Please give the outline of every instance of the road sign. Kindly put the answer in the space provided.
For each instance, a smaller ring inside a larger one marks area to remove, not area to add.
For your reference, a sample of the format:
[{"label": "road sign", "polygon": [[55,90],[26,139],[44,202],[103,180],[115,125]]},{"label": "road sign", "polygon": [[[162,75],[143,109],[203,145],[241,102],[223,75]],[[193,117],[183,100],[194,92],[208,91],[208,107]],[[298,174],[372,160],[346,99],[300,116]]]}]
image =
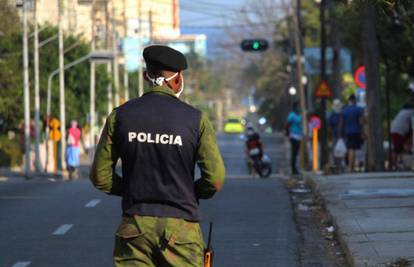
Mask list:
[{"label": "road sign", "polygon": [[318,97],[332,97],[333,95],[332,91],[327,82],[323,80],[317,85],[315,92],[315,96]]},{"label": "road sign", "polygon": [[57,118],[53,118],[50,122],[49,125],[52,129],[52,130],[49,135],[50,140],[55,141],[53,142],[58,142],[61,138],[61,134],[58,128],[60,127],[60,122]]},{"label": "road sign", "polygon": [[60,121],[56,118],[54,118],[50,121],[49,126],[53,129],[58,129],[60,126]]},{"label": "road sign", "polygon": [[59,130],[55,129],[53,129],[50,133],[50,140],[55,141],[53,142],[58,142],[61,138],[61,134]]},{"label": "road sign", "polygon": [[366,66],[362,65],[355,71],[354,78],[356,84],[359,88],[366,89],[366,76],[365,67]]},{"label": "road sign", "polygon": [[318,116],[314,115],[310,117],[309,125],[311,129],[315,129],[320,130],[321,128],[322,123],[320,118]]}]

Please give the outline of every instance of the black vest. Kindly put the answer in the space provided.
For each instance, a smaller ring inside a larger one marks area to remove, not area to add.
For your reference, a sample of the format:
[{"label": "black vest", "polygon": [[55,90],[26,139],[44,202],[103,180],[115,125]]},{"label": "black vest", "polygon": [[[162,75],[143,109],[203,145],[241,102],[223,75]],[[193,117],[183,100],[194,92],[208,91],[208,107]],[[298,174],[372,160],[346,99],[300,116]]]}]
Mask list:
[{"label": "black vest", "polygon": [[198,144],[201,115],[200,111],[170,95],[163,93],[150,92],[139,98],[132,100],[117,108],[114,135],[114,143],[122,161],[123,191],[122,207],[124,215],[133,215],[180,218],[193,221],[199,221],[198,202],[195,195],[194,184],[194,174],[196,159],[196,151]]}]

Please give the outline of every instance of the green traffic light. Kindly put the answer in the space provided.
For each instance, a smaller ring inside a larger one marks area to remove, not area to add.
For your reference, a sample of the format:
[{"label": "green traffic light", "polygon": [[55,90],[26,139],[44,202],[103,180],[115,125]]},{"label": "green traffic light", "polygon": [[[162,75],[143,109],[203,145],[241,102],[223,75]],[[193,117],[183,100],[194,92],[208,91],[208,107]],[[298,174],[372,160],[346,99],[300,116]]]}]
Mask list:
[{"label": "green traffic light", "polygon": [[267,40],[263,39],[243,39],[241,43],[241,49],[244,51],[251,51],[255,52],[264,51],[268,48],[268,44]]}]

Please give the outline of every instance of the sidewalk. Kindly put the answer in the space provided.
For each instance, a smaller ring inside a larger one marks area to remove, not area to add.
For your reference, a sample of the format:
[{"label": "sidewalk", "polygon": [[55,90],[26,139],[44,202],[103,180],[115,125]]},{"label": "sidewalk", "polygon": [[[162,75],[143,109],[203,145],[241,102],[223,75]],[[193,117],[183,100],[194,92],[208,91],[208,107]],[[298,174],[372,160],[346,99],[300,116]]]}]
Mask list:
[{"label": "sidewalk", "polygon": [[[19,167],[11,167],[13,168],[5,167],[0,167],[0,180],[6,180],[15,178],[26,179],[23,169],[23,166]],[[42,172],[36,173],[33,166],[30,175],[30,179],[67,179],[62,177],[62,171],[55,172],[51,171],[50,169],[48,173]],[[80,165],[78,169],[79,178],[88,178],[91,164],[88,156],[84,154],[80,154]]]},{"label": "sidewalk", "polygon": [[[409,171],[404,173],[361,173],[330,176],[322,176],[312,175],[308,178],[314,190],[323,200],[336,228],[336,233],[344,248],[351,265],[359,267],[414,266],[414,173]],[[403,262],[408,261],[407,265],[389,265],[398,261]]]}]

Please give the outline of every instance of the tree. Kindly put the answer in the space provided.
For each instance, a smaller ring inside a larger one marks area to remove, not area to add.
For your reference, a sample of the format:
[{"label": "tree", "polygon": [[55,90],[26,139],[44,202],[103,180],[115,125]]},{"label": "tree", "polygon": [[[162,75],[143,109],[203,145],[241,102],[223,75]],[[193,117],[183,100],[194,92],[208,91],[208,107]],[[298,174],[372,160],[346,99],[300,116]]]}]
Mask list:
[{"label": "tree", "polygon": [[3,130],[16,129],[23,118],[23,95],[22,84],[23,84],[21,67],[22,57],[21,41],[22,35],[19,25],[20,21],[15,8],[9,5],[7,1],[0,1],[0,17],[2,18],[0,21],[0,32],[2,32],[2,36],[0,36],[0,118],[3,122]]},{"label": "tree", "polygon": [[383,142],[384,115],[388,108],[383,108],[387,93],[391,96],[391,117],[399,110],[407,98],[405,88],[408,78],[414,74],[414,64],[412,53],[414,46],[414,19],[413,14],[414,2],[405,0],[399,1],[369,0],[365,1],[356,0],[349,4],[345,3],[338,6],[339,31],[342,43],[352,51],[355,65],[366,64],[368,89],[367,94],[368,127],[368,170],[381,170],[383,165],[384,157],[382,146],[377,146]]},{"label": "tree", "polygon": [[[6,125],[3,130],[17,129],[23,118],[23,108],[22,55],[22,33],[21,24],[15,8],[6,1],[0,1],[0,32],[4,32],[0,39],[0,118],[4,120]],[[66,71],[65,79],[66,111],[69,125],[70,119],[77,119],[82,124],[86,123],[89,110],[89,65],[87,61]],[[40,49],[40,87],[41,109],[41,121],[45,120],[47,88],[48,77],[51,72],[58,68],[58,52],[57,41],[55,40]],[[74,36],[70,34],[65,34],[64,41],[64,45],[66,49],[65,58],[66,64],[86,55],[89,53],[90,45],[83,39],[79,36]],[[96,94],[96,106],[98,114],[102,117],[106,115],[106,85],[110,80],[103,65],[98,65],[97,69]],[[57,103],[59,102],[58,86],[55,78],[52,88],[52,116],[58,117],[59,111]],[[44,40],[57,34],[57,28],[49,25],[43,25],[39,28],[44,28],[39,35],[40,41]],[[29,70],[33,71],[33,42],[29,42]],[[33,102],[33,90],[31,90],[31,102]],[[33,72],[28,76],[33,77]],[[33,103],[31,107],[33,113]]]},{"label": "tree", "polygon": [[377,31],[376,25],[377,17],[377,11],[374,5],[368,3],[363,5],[361,13],[362,17],[362,27],[361,38],[364,55],[364,61],[366,69],[367,89],[367,120],[368,124],[367,131],[367,142],[368,146],[367,169],[370,171],[382,171],[384,168],[384,150],[382,145],[384,140],[382,128],[382,115],[380,75],[380,68],[379,61],[380,61],[378,40],[376,35]]}]

